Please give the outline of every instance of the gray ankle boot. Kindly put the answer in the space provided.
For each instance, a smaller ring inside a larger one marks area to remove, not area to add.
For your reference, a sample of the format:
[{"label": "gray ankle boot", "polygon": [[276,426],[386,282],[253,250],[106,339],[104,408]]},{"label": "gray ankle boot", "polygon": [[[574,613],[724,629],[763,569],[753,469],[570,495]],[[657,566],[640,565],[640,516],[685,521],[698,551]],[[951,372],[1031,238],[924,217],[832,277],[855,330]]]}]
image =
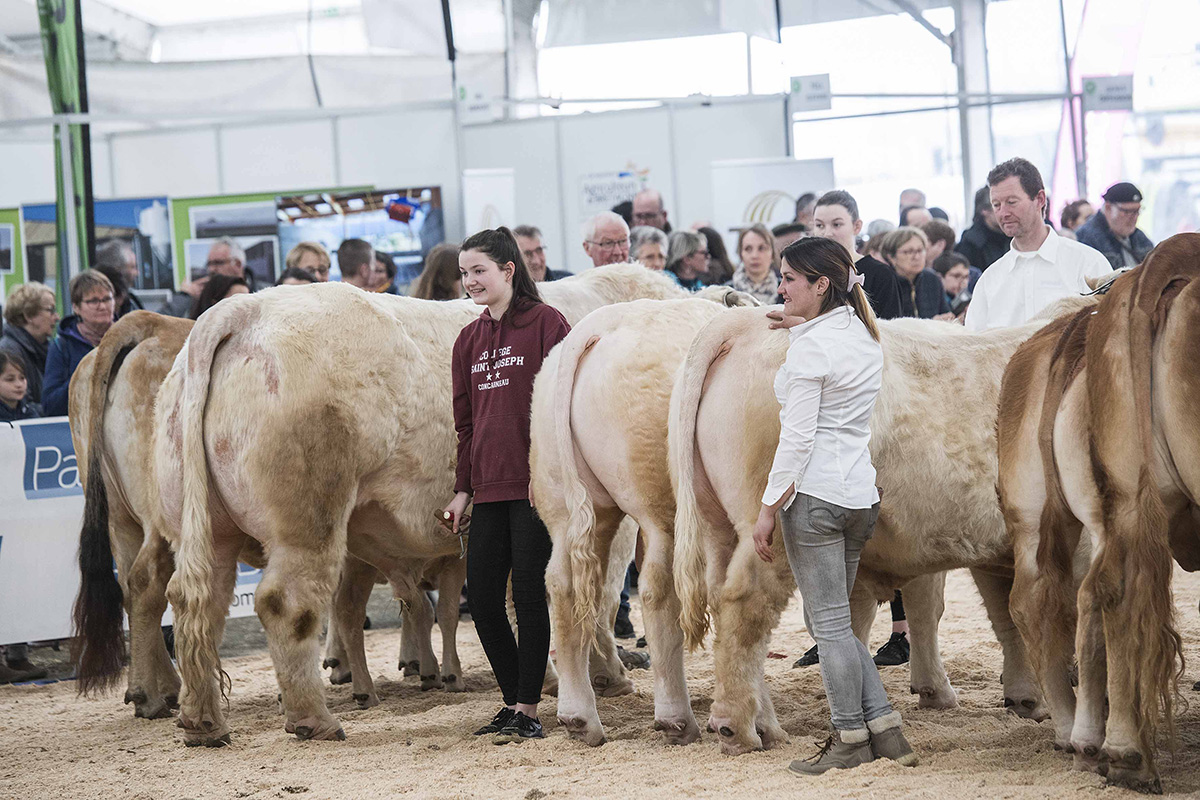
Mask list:
[{"label": "gray ankle boot", "polygon": [[886,715],[866,722],[870,733],[870,744],[874,757],[897,761],[900,765],[912,767],[917,765],[919,760],[903,734],[901,727],[902,721],[899,712],[894,711]]},{"label": "gray ankle boot", "polygon": [[793,761],[788,768],[792,772],[805,775],[820,775],[832,769],[848,769],[873,761],[874,757],[870,745],[868,728],[853,730],[836,730],[826,741],[817,755],[808,759]]}]

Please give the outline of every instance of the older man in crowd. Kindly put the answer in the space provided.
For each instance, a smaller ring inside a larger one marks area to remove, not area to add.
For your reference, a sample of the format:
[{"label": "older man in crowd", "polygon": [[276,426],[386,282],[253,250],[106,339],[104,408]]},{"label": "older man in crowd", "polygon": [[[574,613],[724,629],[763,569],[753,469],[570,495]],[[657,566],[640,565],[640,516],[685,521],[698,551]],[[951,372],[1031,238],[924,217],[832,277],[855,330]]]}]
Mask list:
[{"label": "older man in crowd", "polygon": [[979,331],[1023,324],[1052,302],[1090,290],[1086,280],[1111,273],[1109,264],[1100,252],[1084,244],[1057,236],[1045,222],[1046,195],[1040,174],[1034,165],[1022,158],[1013,158],[995,167],[988,176],[991,203],[997,223],[1005,235],[1013,237],[1010,249],[984,272],[975,287],[965,321],[968,330]]},{"label": "older man in crowd", "polygon": [[136,255],[131,245],[124,240],[113,238],[100,243],[96,249],[96,260],[95,267],[104,272],[106,268],[115,270],[120,273],[126,287],[123,303],[117,309],[117,317],[120,318],[131,311],[145,308],[143,304],[133,291],[137,286],[138,274],[138,265]]},{"label": "older man in crowd", "polygon": [[207,276],[221,274],[231,277],[242,277],[252,292],[257,290],[252,272],[246,266],[245,251],[235,239],[229,236],[222,236],[215,240],[210,246],[206,260],[206,276],[193,281],[186,282],[172,298],[167,308],[167,314],[178,317],[187,317],[195,301],[200,295],[207,281]]},{"label": "older man in crowd", "polygon": [[540,229],[531,225],[518,225],[513,230],[514,236],[530,274],[535,282],[552,281],[569,276],[570,272],[553,270],[548,268]]},{"label": "older man in crowd", "polygon": [[1153,248],[1153,243],[1145,233],[1136,227],[1141,209],[1142,195],[1134,184],[1122,181],[1110,187],[1102,196],[1104,201],[1100,214],[1093,214],[1089,220],[1075,230],[1077,240],[1101,252],[1108,260],[1114,269],[1138,266]]},{"label": "older man in crowd", "polygon": [[652,226],[669,234],[672,230],[668,220],[661,193],[653,188],[645,188],[637,193],[632,202],[632,224],[638,226]]},{"label": "older man in crowd", "polygon": [[927,199],[924,192],[915,188],[907,188],[900,193],[898,210],[901,212],[901,217],[900,226],[906,225],[903,218],[903,212],[906,208],[910,208],[914,207],[923,208],[927,207]]},{"label": "older man in crowd", "polygon": [[599,267],[629,261],[630,249],[629,227],[617,213],[606,211],[599,213],[587,220],[583,228],[583,247],[595,267]]}]

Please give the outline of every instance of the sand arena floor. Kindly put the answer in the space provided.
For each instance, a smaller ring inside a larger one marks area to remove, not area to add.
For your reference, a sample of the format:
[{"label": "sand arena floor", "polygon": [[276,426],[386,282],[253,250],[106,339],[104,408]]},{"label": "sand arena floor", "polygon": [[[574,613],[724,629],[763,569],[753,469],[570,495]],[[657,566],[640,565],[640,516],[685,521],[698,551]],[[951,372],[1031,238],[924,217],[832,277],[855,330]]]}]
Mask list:
[{"label": "sand arena floor", "polygon": [[[421,692],[416,678],[400,679],[396,666],[400,632],[392,627],[367,632],[368,655],[383,703],[367,711],[356,710],[349,685],[329,688],[328,697],[349,738],[344,742],[300,742],[285,734],[275,706],[277,690],[270,660],[252,633],[239,649],[253,652],[223,660],[234,683],[229,705],[234,745],[218,750],[184,748],[172,721],[138,721],[117,694],[94,700],[78,699],[72,681],[43,686],[0,687],[0,798],[306,798],[377,798],[401,796],[444,798],[677,798],[693,796],[926,797],[970,798],[1116,797],[1126,792],[1105,787],[1101,777],[1070,771],[1070,758],[1053,750],[1051,728],[1008,715],[1001,709],[1000,653],[968,574],[951,574],[941,635],[943,655],[961,705],[953,711],[919,711],[909,692],[907,667],[883,669],[884,682],[897,708],[905,715],[908,734],[923,763],[913,770],[882,761],[854,770],[801,780],[784,770],[791,759],[812,754],[827,715],[818,671],[791,669],[791,662],[809,646],[797,601],[790,605],[772,641],[772,650],[787,657],[768,661],[767,673],[782,723],[792,743],[772,751],[731,758],[719,754],[714,733],[685,748],[669,748],[653,730],[652,675],[635,672],[636,694],[599,702],[609,742],[596,750],[569,740],[555,723],[555,699],[543,704],[546,741],[500,747],[469,735],[499,707],[499,695],[469,621],[458,632],[469,693]],[[1175,589],[1188,662],[1183,695],[1192,704],[1180,714],[1181,741],[1178,756],[1163,755],[1161,765],[1165,793],[1200,795],[1200,695],[1190,691],[1200,654],[1200,576],[1177,572]],[[697,718],[707,719],[713,680],[710,654],[706,650],[687,657],[687,673]],[[877,620],[871,644],[880,645],[891,626],[885,608]],[[395,603],[375,597],[372,619],[395,613]]]}]

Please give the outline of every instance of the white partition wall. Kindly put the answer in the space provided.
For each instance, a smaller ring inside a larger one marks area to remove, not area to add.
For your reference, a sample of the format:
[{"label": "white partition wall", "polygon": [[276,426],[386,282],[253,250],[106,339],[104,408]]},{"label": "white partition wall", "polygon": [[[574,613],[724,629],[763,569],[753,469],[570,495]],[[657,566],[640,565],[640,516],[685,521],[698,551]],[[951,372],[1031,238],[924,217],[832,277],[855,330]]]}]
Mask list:
[{"label": "white partition wall", "polygon": [[218,156],[218,141],[214,129],[197,129],[174,132],[113,134],[111,142],[114,193],[116,197],[213,195],[220,191],[220,164]]},{"label": "white partition wall", "polygon": [[222,193],[249,193],[278,190],[284,191],[299,187],[319,187],[336,185],[333,122],[327,119],[251,126],[226,126],[219,129],[221,172],[223,179]]}]

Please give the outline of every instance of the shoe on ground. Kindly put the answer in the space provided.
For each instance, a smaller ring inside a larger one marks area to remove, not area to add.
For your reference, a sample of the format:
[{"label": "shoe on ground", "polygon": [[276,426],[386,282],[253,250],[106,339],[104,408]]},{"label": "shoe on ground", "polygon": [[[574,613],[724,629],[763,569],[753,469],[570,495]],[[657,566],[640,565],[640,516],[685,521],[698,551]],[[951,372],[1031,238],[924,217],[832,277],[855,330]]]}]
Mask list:
[{"label": "shoe on ground", "polygon": [[614,634],[616,638],[625,640],[636,638],[636,633],[633,625],[628,617],[624,617],[619,615],[614,625]]},{"label": "shoe on ground", "polygon": [[812,666],[819,664],[819,656],[818,645],[814,644],[811,648],[804,653],[801,657],[794,662],[793,668],[799,668]]},{"label": "shoe on ground", "polygon": [[495,734],[504,729],[504,727],[510,723],[517,712],[505,706],[495,715],[491,722],[484,726],[474,732],[475,737],[488,734]]},{"label": "shoe on ground", "polygon": [[17,683],[41,679],[46,677],[47,673],[45,669],[36,667],[26,660],[24,663],[29,665],[30,669],[26,670],[14,668],[14,664],[20,664],[22,662],[15,662],[11,665],[0,660],[0,684],[6,684]]},{"label": "shoe on ground", "polygon": [[626,650],[618,645],[617,649],[619,658],[624,666],[628,670],[645,669],[649,669],[651,664],[651,659],[648,653]]},{"label": "shoe on ground", "polygon": [[905,632],[893,632],[888,641],[878,650],[873,659],[874,663],[879,667],[888,666],[898,666],[909,662],[910,654],[910,646]]},{"label": "shoe on ground", "polygon": [[848,769],[874,761],[868,729],[846,731],[834,730],[816,755],[807,759],[793,761],[788,767],[791,772],[802,775],[820,775],[832,769]]},{"label": "shoe on ground", "polygon": [[902,731],[902,720],[899,712],[894,711],[886,715],[867,722],[870,738],[871,749],[875,758],[893,760],[904,766],[915,767],[919,761]]},{"label": "shoe on ground", "polygon": [[512,718],[500,731],[496,733],[493,739],[494,744],[501,745],[512,742],[519,743],[532,739],[545,739],[543,727],[539,720],[531,718],[520,712],[514,712]]}]

